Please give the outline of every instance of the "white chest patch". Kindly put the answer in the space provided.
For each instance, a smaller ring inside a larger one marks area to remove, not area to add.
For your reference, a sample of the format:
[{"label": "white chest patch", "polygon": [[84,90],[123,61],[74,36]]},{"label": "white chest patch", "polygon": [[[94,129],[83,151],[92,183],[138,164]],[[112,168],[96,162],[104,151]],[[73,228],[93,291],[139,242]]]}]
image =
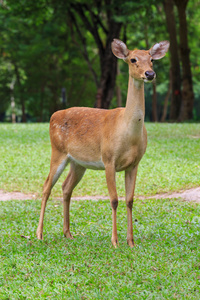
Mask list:
[{"label": "white chest patch", "polygon": [[69,154],[68,153],[68,158],[72,161],[73,161],[78,164],[87,169],[100,170],[105,170],[105,167],[102,161],[103,160],[97,161],[85,161],[79,160],[73,157]]}]

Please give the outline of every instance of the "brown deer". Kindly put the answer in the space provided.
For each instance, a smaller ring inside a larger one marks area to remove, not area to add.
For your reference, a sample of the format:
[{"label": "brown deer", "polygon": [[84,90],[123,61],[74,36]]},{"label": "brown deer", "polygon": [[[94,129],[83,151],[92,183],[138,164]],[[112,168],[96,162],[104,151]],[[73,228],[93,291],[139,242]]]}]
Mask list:
[{"label": "brown deer", "polygon": [[127,242],[130,247],[134,247],[132,217],[132,213],[133,199],[138,165],[145,152],[147,144],[147,134],[144,123],[145,110],[144,87],[144,82],[151,82],[157,76],[152,68],[152,61],[164,57],[169,47],[169,41],[164,41],[155,44],[150,50],[128,50],[127,46],[120,40],[114,39],[112,43],[112,52],[116,57],[124,60],[129,65],[129,80],[126,107],[109,110],[83,107],[75,107],[55,112],[52,116],[50,122],[50,135],[52,150],[50,167],[50,171],[43,187],[43,193],[39,223],[37,230],[37,239],[43,239],[43,222],[46,204],[52,188],[55,184],[68,163],[70,163],[70,170],[68,175],[62,186],[63,194],[64,216],[64,235],[68,238],[72,238],[70,231],[70,221],[69,212],[71,195],[73,190],[84,174],[86,169],[105,170],[107,184],[112,210],[112,235],[111,242],[115,248],[118,243],[116,218],[117,214],[118,199],[116,187],[115,173],[121,171],[125,171],[125,183],[127,214]]}]

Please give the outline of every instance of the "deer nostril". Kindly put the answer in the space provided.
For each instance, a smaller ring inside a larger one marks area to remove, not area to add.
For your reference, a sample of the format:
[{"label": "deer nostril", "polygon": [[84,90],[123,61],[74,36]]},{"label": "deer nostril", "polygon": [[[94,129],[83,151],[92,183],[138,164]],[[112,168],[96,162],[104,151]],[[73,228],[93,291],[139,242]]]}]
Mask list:
[{"label": "deer nostril", "polygon": [[145,75],[148,80],[153,80],[155,76],[155,72],[153,71],[147,71],[146,70]]}]

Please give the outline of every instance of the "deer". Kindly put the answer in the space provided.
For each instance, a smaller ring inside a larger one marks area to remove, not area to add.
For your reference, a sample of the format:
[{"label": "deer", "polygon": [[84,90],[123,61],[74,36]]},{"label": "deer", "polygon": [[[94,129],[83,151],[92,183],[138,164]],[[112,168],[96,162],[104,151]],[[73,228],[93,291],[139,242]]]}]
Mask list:
[{"label": "deer", "polygon": [[117,224],[117,216],[118,198],[116,186],[116,172],[125,171],[125,197],[127,213],[127,243],[131,248],[134,247],[132,211],[137,172],[139,163],[146,150],[147,144],[147,132],[144,123],[145,111],[144,82],[151,82],[155,79],[156,74],[153,70],[153,60],[157,60],[164,57],[169,47],[169,41],[162,41],[153,45],[149,50],[129,50],[124,42],[118,39],[114,39],[111,45],[112,52],[118,58],[123,60],[128,64],[129,70],[129,76],[127,97],[125,107],[120,107],[112,109],[103,109],[84,107],[73,107],[55,112],[50,119],[50,126],[49,130],[51,143],[51,154],[50,171],[43,187],[43,192],[39,222],[36,234],[38,239],[43,239],[43,223],[46,204],[52,189],[67,165],[70,164],[69,172],[66,179],[62,184],[64,220],[63,227],[63,231],[65,238],[73,239],[70,229],[70,214],[69,214],[72,191],[79,182],[87,169],[100,170],[105,170],[105,174],[112,212],[112,233],[111,242],[114,247],[118,247]]}]

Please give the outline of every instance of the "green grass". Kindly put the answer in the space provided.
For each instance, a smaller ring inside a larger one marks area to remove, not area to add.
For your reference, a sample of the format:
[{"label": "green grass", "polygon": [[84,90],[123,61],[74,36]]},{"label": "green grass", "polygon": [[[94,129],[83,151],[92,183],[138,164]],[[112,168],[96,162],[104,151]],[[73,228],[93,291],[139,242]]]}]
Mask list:
[{"label": "green grass", "polygon": [[[167,299],[199,299],[200,289],[200,205],[196,203],[165,199],[159,200],[137,200],[138,195],[153,195],[157,193],[176,191],[191,187],[199,186],[200,174],[200,124],[147,124],[148,138],[148,146],[146,154],[140,163],[136,188],[136,199],[133,210],[133,227],[136,246],[132,249],[126,245],[126,233],[127,223],[125,202],[120,200],[118,208],[118,236],[120,245],[117,249],[113,248],[110,241],[112,224],[110,202],[106,201],[90,201],[90,195],[108,195],[104,172],[87,171],[83,179],[76,189],[74,194],[79,196],[88,195],[88,201],[73,201],[71,207],[71,231],[75,240],[65,239],[62,232],[63,222],[62,203],[55,198],[62,195],[61,184],[66,176],[67,169],[53,190],[51,201],[48,202],[44,222],[44,241],[36,240],[35,233],[37,228],[40,210],[40,200],[0,202],[0,267],[0,300],[37,299],[154,299],[158,300]],[[0,189],[35,193],[39,197],[41,193],[43,183],[49,172],[50,154],[50,145],[48,131],[48,124],[15,124],[0,124],[0,162],[1,178]],[[120,196],[124,196],[124,179],[123,173],[118,173],[117,180],[118,191]]]},{"label": "green grass", "polygon": [[[126,245],[126,212],[124,200],[120,202],[118,212],[118,229],[120,246],[115,250],[111,245],[111,211],[109,201],[73,201],[71,209],[71,230],[74,236],[74,240],[64,239],[62,232],[62,206],[60,202],[49,201],[45,217],[44,241],[36,240],[35,235],[40,207],[40,201],[10,201],[1,203],[1,212],[0,261],[1,265],[0,274],[0,299],[151,299],[199,299],[200,287],[200,206],[196,204],[183,202],[176,200],[149,200],[147,201],[135,201],[134,206],[134,234],[136,245],[133,250]],[[30,239],[20,237],[29,235]]]},{"label": "green grass", "polygon": [[[148,133],[148,145],[146,153],[140,162],[135,192],[136,196],[143,195],[153,195],[157,193],[177,191],[183,189],[194,187],[199,185],[200,171],[200,158],[199,154],[200,144],[200,124],[148,124],[146,125]],[[18,124],[14,125],[10,124],[0,124],[0,164],[1,176],[0,189],[11,191],[31,192],[41,196],[42,186],[49,172],[50,157],[51,153],[48,129],[48,124]],[[104,171],[97,171],[87,170],[86,174],[75,190],[73,195],[108,195]],[[62,196],[61,185],[67,174],[67,170],[65,170],[59,181],[54,188],[51,197]],[[117,173],[117,185],[119,196],[124,196],[124,172]]]}]

